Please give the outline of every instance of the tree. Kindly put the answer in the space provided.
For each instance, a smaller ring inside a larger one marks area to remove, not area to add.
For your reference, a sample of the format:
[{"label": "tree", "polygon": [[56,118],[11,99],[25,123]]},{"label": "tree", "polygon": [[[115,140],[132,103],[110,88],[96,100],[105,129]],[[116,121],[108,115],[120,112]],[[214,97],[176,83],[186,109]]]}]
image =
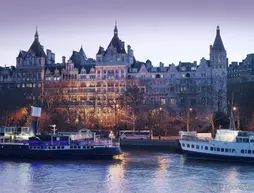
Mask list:
[{"label": "tree", "polygon": [[144,92],[140,91],[140,89],[135,85],[129,85],[129,86],[126,91],[124,97],[124,106],[127,111],[132,112],[129,114],[131,114],[130,116],[133,123],[133,130],[137,129],[136,128],[136,122],[142,115],[142,111],[141,109],[144,103],[144,97],[145,99]]},{"label": "tree", "polygon": [[1,124],[5,124],[6,126],[9,117],[10,117],[11,114],[15,113],[15,112],[23,107],[29,106],[29,105],[32,101],[28,99],[25,95],[24,91],[22,89],[12,88],[2,88],[4,89],[0,90],[0,106],[1,106],[0,110]]}]

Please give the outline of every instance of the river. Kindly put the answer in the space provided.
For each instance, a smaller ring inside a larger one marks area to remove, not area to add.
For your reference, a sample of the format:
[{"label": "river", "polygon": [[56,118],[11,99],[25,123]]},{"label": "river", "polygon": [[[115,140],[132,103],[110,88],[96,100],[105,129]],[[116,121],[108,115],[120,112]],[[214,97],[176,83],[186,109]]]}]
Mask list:
[{"label": "river", "polygon": [[15,161],[0,161],[0,192],[7,193],[66,193],[91,193],[95,192],[110,193],[150,193],[178,192],[187,193],[228,192],[232,193],[245,192],[254,192],[254,165],[231,163],[187,160],[180,154],[165,152],[133,151],[126,151],[123,156],[114,160],[95,161],[91,160],[87,161],[31,161],[27,162]]}]

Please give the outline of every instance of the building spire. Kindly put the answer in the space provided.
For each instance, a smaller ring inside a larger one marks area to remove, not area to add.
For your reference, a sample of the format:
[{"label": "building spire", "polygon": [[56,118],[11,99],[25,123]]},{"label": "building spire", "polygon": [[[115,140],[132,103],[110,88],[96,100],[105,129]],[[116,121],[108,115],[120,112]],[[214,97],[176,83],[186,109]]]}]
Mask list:
[{"label": "building spire", "polygon": [[219,26],[217,26],[216,35],[213,46],[214,51],[215,50],[225,50],[222,39],[220,35],[220,30]]},{"label": "building spire", "polygon": [[117,25],[117,21],[115,21],[114,35],[116,37],[118,37],[118,32]]},{"label": "building spire", "polygon": [[36,27],[35,40],[38,40],[39,38],[37,27],[36,25]]}]

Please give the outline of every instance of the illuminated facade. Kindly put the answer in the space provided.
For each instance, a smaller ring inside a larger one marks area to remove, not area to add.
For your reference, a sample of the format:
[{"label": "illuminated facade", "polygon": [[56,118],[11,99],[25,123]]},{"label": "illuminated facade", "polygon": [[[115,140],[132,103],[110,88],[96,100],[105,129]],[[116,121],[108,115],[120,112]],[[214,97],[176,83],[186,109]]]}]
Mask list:
[{"label": "illuminated facade", "polygon": [[[16,68],[2,68],[0,74],[1,85],[11,85],[20,89],[25,89],[29,97],[42,99],[46,97],[61,95],[67,101],[69,106],[85,105],[95,107],[100,107],[109,105],[110,101],[114,101],[114,105],[122,94],[123,95],[130,86],[135,85],[145,94],[144,104],[150,105],[161,106],[168,110],[172,116],[178,116],[184,113],[190,108],[201,114],[206,112],[208,108],[210,112],[219,109],[215,104],[227,104],[227,97],[214,98],[214,90],[219,93],[220,84],[223,84],[223,89],[226,93],[227,79],[227,56],[220,35],[220,31],[218,27],[214,45],[210,47],[210,60],[202,58],[199,64],[196,62],[180,62],[178,65],[170,64],[166,66],[162,63],[158,67],[154,67],[150,61],[140,62],[135,59],[133,51],[129,45],[125,49],[125,43],[119,37],[117,26],[115,26],[113,37],[106,49],[100,46],[96,55],[96,59],[87,58],[82,46],[79,51],[74,51],[71,57],[67,61],[64,56],[61,63],[55,63],[55,55],[48,49],[45,54],[43,47],[39,41],[39,36],[36,30],[34,42],[28,51],[20,51],[17,59]],[[59,104],[59,107],[66,104]]]}]

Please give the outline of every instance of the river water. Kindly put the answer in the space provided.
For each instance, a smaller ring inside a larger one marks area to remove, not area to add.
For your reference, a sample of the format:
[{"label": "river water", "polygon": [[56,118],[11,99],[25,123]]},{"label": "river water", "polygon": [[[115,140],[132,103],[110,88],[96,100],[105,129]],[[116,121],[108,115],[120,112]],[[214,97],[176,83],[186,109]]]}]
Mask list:
[{"label": "river water", "polygon": [[196,193],[201,192],[205,193],[210,192],[228,192],[232,193],[245,192],[254,192],[254,165],[248,164],[227,163],[221,162],[193,161],[187,160],[180,154],[165,152],[131,151],[126,151],[123,156],[115,160],[95,161],[32,161],[26,162],[0,161],[0,192],[7,193],[66,193],[91,193],[95,192],[110,193],[160,193],[169,192]]}]

